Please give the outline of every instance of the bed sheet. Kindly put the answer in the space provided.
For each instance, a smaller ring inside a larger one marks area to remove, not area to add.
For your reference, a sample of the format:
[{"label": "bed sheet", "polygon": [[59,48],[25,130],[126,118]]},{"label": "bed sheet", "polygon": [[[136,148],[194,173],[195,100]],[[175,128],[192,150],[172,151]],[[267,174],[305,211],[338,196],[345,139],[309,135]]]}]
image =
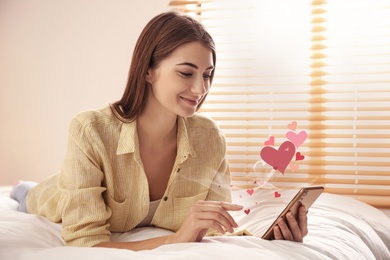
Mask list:
[{"label": "bed sheet", "polygon": [[[221,259],[250,259],[251,257],[277,259],[390,259],[390,219],[378,209],[348,197],[324,193],[320,197],[309,210],[309,233],[305,238],[303,243],[284,241],[267,241],[259,238],[265,231],[296,192],[296,190],[288,190],[280,191],[260,189],[256,190],[233,190],[233,202],[245,206],[242,211],[232,213],[241,229],[246,229],[254,236],[224,236],[206,237],[199,243],[186,243],[166,245],[152,250],[145,250],[136,252],[122,249],[65,247],[61,235],[61,225],[52,223],[45,218],[35,215],[27,214],[16,211],[17,203],[5,195],[0,195],[0,259],[96,259]],[[112,234],[112,241],[134,241],[169,234],[168,230],[150,227],[135,229],[129,232]]]}]

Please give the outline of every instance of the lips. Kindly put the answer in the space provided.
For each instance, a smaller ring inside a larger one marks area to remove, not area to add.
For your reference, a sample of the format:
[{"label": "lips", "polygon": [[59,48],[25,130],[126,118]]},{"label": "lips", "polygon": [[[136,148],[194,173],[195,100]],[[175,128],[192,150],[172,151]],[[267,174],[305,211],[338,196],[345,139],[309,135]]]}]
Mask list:
[{"label": "lips", "polygon": [[200,99],[196,98],[181,97],[183,96],[179,97],[185,102],[190,105],[193,106],[197,106],[199,103],[201,99],[199,98]]}]

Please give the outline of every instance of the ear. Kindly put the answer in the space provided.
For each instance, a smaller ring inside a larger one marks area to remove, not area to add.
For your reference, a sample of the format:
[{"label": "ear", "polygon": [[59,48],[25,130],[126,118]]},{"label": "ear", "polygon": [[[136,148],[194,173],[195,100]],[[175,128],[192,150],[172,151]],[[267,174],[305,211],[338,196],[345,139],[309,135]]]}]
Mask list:
[{"label": "ear", "polygon": [[148,68],[145,78],[145,81],[150,84],[152,84],[153,78],[153,70],[152,68]]}]

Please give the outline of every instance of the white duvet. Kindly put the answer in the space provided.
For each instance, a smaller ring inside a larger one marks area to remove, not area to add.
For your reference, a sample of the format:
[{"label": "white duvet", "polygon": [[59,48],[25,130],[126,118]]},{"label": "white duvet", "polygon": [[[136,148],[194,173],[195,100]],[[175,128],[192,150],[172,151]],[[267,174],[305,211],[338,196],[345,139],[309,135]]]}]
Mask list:
[{"label": "white duvet", "polygon": [[[281,197],[274,197],[274,191],[266,190],[257,190],[251,195],[245,190],[233,191],[233,202],[245,206],[243,211],[234,213],[235,218],[241,229],[247,229],[255,236],[233,236],[211,237],[204,238],[201,243],[186,243],[167,245],[155,249],[136,252],[122,249],[88,248],[66,247],[61,237],[61,224],[55,224],[42,217],[16,212],[17,203],[5,195],[0,195],[0,259],[54,259],[58,260],[65,259],[183,259],[234,259],[238,260],[263,259],[390,259],[390,219],[380,211],[368,205],[347,197],[323,193],[309,210],[309,233],[305,238],[303,243],[284,241],[267,241],[259,238],[297,191],[280,191]],[[113,234],[112,239],[116,241],[131,241],[169,234],[169,231],[151,227],[149,228],[139,228],[123,234]]]}]

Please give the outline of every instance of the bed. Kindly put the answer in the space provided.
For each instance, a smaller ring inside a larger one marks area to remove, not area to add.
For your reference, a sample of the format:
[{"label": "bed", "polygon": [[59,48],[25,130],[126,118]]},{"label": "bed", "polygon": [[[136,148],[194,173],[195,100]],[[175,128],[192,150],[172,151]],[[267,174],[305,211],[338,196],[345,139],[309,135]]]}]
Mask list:
[{"label": "bed", "polygon": [[[235,218],[241,229],[249,230],[254,236],[221,236],[205,237],[201,243],[186,243],[167,245],[155,249],[136,252],[128,250],[118,249],[65,247],[61,237],[61,226],[39,216],[16,212],[17,203],[4,194],[0,194],[0,259],[95,259],[204,259],[240,259],[245,260],[253,258],[261,259],[390,259],[390,220],[382,211],[349,197],[324,193],[320,197],[309,210],[309,233],[305,238],[303,243],[284,241],[268,241],[259,238],[278,214],[295,194],[297,190],[271,190],[267,189],[247,190],[241,189],[232,191],[233,202],[246,206],[242,211],[233,213]],[[133,241],[167,234],[171,231],[150,227],[136,229],[126,233],[112,234],[112,239],[116,241]]]}]

